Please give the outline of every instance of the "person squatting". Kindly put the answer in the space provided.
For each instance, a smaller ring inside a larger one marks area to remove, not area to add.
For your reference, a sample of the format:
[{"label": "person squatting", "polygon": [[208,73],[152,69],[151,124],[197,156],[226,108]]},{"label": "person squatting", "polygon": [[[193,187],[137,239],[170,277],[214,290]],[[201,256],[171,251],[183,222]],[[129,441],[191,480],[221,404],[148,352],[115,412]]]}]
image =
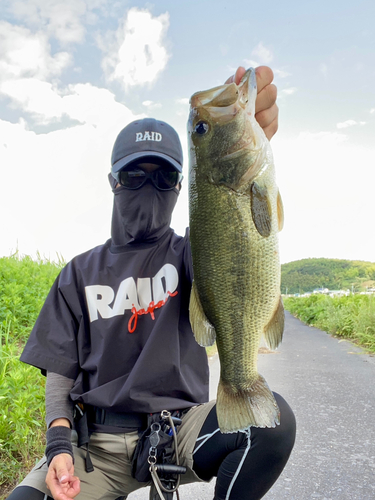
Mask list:
[{"label": "person squatting", "polygon": [[[180,192],[182,180],[182,148],[176,131],[165,122],[147,118],[130,123],[120,132],[113,147],[109,180],[114,196],[110,240],[76,257],[64,267],[52,287],[21,356],[21,360],[38,368],[47,376],[46,400],[47,445],[45,455],[9,496],[7,500],[67,500],[78,496],[83,500],[109,500],[124,499],[133,491],[152,484],[151,480],[140,482],[134,475],[132,461],[140,436],[150,424],[150,417],[168,409],[178,423],[177,450],[181,465],[186,472],[180,476],[181,484],[216,479],[214,500],[254,500],[262,498],[278,478],[286,464],[294,444],[296,427],[293,412],[281,395],[274,394],[280,409],[280,425],[274,428],[253,428],[230,434],[219,433],[214,401],[208,402],[209,372],[206,352],[194,339],[189,320],[189,300],[193,274],[188,229],[185,236],[178,236],[170,226],[172,213]],[[257,68],[258,92],[256,117],[270,139],[277,127],[276,96],[271,69]],[[230,81],[238,81],[245,70],[240,67]]]}]

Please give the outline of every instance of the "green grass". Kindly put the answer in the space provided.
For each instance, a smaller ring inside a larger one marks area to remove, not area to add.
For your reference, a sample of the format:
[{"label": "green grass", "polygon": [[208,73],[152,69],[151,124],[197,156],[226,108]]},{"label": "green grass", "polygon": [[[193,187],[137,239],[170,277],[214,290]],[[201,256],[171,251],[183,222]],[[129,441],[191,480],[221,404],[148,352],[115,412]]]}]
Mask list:
[{"label": "green grass", "polygon": [[347,338],[360,345],[370,352],[375,353],[375,295],[353,295],[333,298],[324,295],[316,294],[308,297],[286,298],[284,301],[285,308],[297,317],[306,323],[317,327],[322,330],[334,335]]},{"label": "green grass", "polygon": [[17,484],[42,454],[45,446],[44,401],[45,380],[38,370],[19,361],[20,354],[55,278],[63,264],[62,260],[56,264],[39,258],[36,262],[28,257],[21,257],[16,254],[10,257],[0,259],[0,500],[6,499],[6,493],[12,485]]}]

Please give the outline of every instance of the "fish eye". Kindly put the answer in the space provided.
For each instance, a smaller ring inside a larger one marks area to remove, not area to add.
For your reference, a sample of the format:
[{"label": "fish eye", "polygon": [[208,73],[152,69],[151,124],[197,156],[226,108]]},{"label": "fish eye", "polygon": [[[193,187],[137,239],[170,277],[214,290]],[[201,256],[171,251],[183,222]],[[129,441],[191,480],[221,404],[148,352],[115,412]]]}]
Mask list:
[{"label": "fish eye", "polygon": [[209,129],[209,127],[208,123],[203,121],[199,121],[196,125],[195,128],[195,132],[199,135],[203,135],[207,133]]}]

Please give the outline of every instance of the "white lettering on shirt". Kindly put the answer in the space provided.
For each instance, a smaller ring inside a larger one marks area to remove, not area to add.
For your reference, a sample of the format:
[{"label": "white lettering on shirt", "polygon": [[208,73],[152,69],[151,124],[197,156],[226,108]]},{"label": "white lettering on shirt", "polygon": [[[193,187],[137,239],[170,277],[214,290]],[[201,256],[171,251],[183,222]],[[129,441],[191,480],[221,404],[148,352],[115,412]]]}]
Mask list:
[{"label": "white lettering on shirt", "polygon": [[111,287],[103,285],[85,286],[86,298],[91,322],[98,319],[98,312],[102,318],[106,318],[111,317],[112,310],[109,304],[113,301],[115,293]]},{"label": "white lettering on shirt", "polygon": [[153,278],[139,278],[136,283],[133,277],[127,278],[121,282],[116,295],[113,289],[107,285],[91,285],[85,287],[86,298],[90,320],[92,322],[100,318],[107,319],[119,315],[123,315],[127,311],[136,312],[141,315],[159,308],[167,302],[168,297],[174,296],[179,282],[176,268],[171,264],[165,264]]}]

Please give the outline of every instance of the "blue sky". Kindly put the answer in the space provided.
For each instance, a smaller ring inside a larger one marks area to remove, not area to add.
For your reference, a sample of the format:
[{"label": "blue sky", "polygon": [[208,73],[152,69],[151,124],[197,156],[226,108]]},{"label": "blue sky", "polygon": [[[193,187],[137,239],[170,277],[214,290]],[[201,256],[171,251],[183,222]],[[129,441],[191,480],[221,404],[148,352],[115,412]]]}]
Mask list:
[{"label": "blue sky", "polygon": [[[152,116],[170,122],[179,132],[185,151],[185,173],[187,177],[186,128],[189,98],[194,92],[222,84],[239,65],[248,66],[267,64],[274,70],[280,111],[279,131],[272,141],[278,182],[285,206],[285,226],[279,238],[282,263],[309,257],[342,258],[375,262],[375,233],[373,229],[375,169],[375,5],[372,0],[357,2],[321,1],[305,2],[194,1],[161,1],[155,2],[91,0],[0,0],[0,233],[0,255],[8,255],[17,248],[22,253],[33,255],[38,252],[54,260],[57,252],[67,260],[109,238],[112,196],[107,180],[112,146],[117,134],[127,123],[140,116]],[[180,235],[188,224],[187,186],[185,182],[173,219],[173,226]]]}]

